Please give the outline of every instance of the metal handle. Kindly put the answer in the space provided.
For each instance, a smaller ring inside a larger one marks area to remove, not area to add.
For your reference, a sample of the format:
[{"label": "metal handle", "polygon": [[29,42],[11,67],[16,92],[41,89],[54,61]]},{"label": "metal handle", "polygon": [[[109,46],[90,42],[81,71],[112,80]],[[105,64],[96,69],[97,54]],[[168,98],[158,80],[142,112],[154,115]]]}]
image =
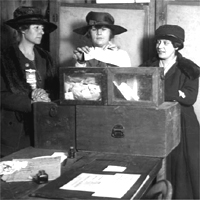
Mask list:
[{"label": "metal handle", "polygon": [[112,130],[111,136],[115,138],[123,138],[124,136],[124,127],[121,125],[115,125]]},{"label": "metal handle", "polygon": [[56,107],[51,107],[49,113],[50,116],[53,117],[57,116],[57,111]]}]

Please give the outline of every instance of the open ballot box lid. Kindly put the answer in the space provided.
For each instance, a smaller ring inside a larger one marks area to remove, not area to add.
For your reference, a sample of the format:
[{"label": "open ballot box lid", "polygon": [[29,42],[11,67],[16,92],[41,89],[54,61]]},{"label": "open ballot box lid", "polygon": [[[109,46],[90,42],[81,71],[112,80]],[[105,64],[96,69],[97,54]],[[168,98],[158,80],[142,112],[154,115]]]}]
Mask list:
[{"label": "open ballot box lid", "polygon": [[128,68],[130,67],[118,68],[114,67],[102,68],[97,68],[89,67],[91,68],[60,67],[60,103],[68,105],[128,105],[146,107],[156,107],[160,105],[164,102],[164,76],[162,68],[152,67],[136,67]]}]

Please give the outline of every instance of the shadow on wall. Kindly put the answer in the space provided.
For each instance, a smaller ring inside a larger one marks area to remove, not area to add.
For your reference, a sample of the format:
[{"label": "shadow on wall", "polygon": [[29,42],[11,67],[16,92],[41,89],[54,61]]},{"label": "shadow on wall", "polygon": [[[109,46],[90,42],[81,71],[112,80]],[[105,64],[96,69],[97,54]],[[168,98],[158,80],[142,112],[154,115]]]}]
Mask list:
[{"label": "shadow on wall", "polygon": [[[60,67],[73,66],[74,66],[75,62],[74,58],[73,57],[73,50],[77,48],[77,47],[88,46],[92,46],[91,40],[86,37],[87,36],[79,35],[77,34],[72,31],[68,36],[60,39],[60,45],[64,45],[63,48],[66,48],[66,51],[62,51],[65,53],[70,49],[71,52],[68,53],[72,55],[68,57],[69,58],[63,60],[60,64]],[[76,22],[72,24],[71,25],[70,30],[74,30],[75,28],[84,26],[86,24],[84,23]],[[64,47],[65,46],[67,47]]]}]

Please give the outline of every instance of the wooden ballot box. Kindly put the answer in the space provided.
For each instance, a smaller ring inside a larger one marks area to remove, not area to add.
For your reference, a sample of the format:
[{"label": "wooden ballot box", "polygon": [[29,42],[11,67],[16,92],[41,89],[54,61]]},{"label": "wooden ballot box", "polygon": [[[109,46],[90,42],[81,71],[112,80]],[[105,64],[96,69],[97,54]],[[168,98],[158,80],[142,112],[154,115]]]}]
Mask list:
[{"label": "wooden ballot box", "polygon": [[84,104],[93,105],[129,105],[139,107],[156,107],[164,102],[164,77],[162,68],[150,67],[137,67],[131,68],[127,67],[121,68],[110,67],[106,68],[66,68],[62,67],[60,70],[60,103],[67,105],[71,104],[76,105],[86,105]]},{"label": "wooden ballot box", "polygon": [[79,68],[69,67],[60,69],[60,102],[52,107],[52,103],[44,103],[35,107],[35,135],[37,147],[43,147],[48,148],[55,147],[67,150],[71,145],[75,146],[78,151],[95,151],[111,153],[129,154],[139,156],[164,157],[168,155],[178,144],[180,140],[180,110],[178,102],[164,102],[164,82],[163,69],[155,67],[113,68],[115,67],[101,68]]},{"label": "wooden ballot box", "polygon": [[180,138],[179,106],[175,103],[171,103],[165,102],[156,109],[154,108],[135,108],[131,106],[77,106],[77,123],[76,127],[77,139],[77,149],[94,151],[118,153],[123,154],[129,154],[143,156],[164,157],[168,155],[174,147],[178,145]]},{"label": "wooden ballot box", "polygon": [[34,142],[35,147],[47,149],[55,149],[68,150],[70,146],[75,146],[75,106],[64,106],[57,104],[59,103],[52,102],[48,103],[44,102],[38,102],[33,104],[34,126]]}]

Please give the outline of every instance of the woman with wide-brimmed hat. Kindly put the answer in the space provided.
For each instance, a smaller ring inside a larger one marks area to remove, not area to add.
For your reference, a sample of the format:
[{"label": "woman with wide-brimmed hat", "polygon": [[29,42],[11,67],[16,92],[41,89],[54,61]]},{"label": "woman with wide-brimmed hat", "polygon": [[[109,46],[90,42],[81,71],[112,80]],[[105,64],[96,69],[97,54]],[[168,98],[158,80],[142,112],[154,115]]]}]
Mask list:
[{"label": "woman with wide-brimmed hat", "polygon": [[87,37],[91,40],[93,46],[91,47],[88,46],[80,47],[74,50],[74,57],[77,61],[75,66],[80,67],[103,67],[110,66],[127,67],[131,67],[131,63],[129,55],[126,51],[121,49],[114,44],[112,40],[115,35],[121,34],[127,31],[126,29],[121,26],[114,24],[114,19],[112,15],[106,12],[94,12],[92,11],[87,14],[86,19],[87,25],[80,28],[75,29],[74,32],[81,35],[85,35]]},{"label": "woman with wide-brimmed hat", "polygon": [[198,93],[200,71],[200,67],[190,60],[182,56],[179,52],[184,46],[185,32],[183,28],[177,25],[166,24],[159,27],[155,32],[155,37],[157,56],[141,65],[141,66],[160,67],[164,67],[165,81],[165,101],[175,101],[180,104],[181,112],[181,138],[180,143],[171,153],[167,158],[167,174],[167,178],[171,181],[173,188],[173,195],[172,199],[200,199],[199,193],[200,167],[200,128],[198,120],[194,110],[193,105],[196,101]]},{"label": "woman with wide-brimmed hat", "polygon": [[47,21],[42,14],[40,8],[30,7],[18,7],[14,12],[14,18],[5,22],[5,24],[16,30],[19,35],[19,41],[1,52],[1,99],[2,109],[1,139],[1,145],[2,149],[1,153],[5,155],[29,144],[25,136],[31,133],[33,129],[33,124],[31,116],[32,107],[32,103],[39,101],[50,102],[55,94],[55,86],[59,84],[56,83],[57,75],[55,66],[50,55],[46,50],[42,49],[39,45],[45,32],[49,33],[55,30],[57,27],[56,25]]}]

